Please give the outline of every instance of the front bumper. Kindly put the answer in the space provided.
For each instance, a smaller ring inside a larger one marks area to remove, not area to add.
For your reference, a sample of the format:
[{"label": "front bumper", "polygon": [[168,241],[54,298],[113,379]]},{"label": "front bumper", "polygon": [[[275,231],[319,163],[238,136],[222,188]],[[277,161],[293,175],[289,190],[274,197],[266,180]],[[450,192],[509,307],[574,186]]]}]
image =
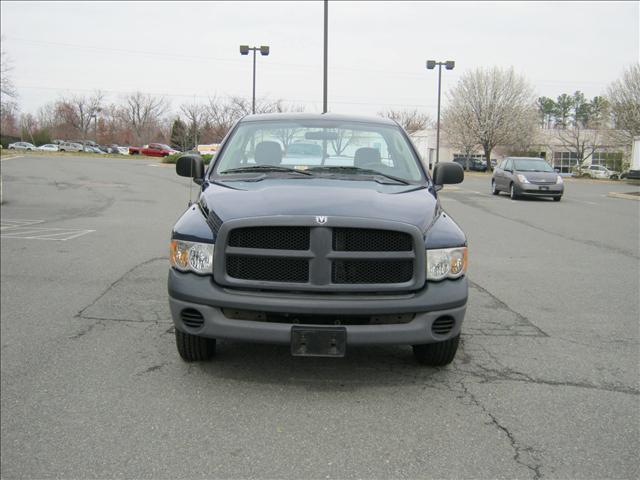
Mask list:
[{"label": "front bumper", "polygon": [[539,185],[535,184],[519,184],[517,187],[518,192],[517,193],[523,196],[559,196],[563,195],[564,191],[564,185],[562,184]]},{"label": "front bumper", "polygon": [[[346,325],[348,345],[420,344],[438,342],[459,334],[466,309],[468,286],[466,277],[429,284],[427,288],[413,292],[397,294],[348,294],[273,292],[238,290],[221,287],[210,278],[188,273],[181,273],[170,268],[168,284],[170,308],[175,327],[182,331],[204,337],[262,343],[290,344],[292,324],[232,319],[224,315],[223,308],[294,314],[335,315],[378,315],[415,313],[415,317],[408,324]],[[181,318],[181,312],[186,309],[196,309],[204,319],[202,326],[195,329],[184,324]],[[433,321],[444,316],[452,317],[455,321],[453,328],[445,335],[434,334],[431,328]]]}]

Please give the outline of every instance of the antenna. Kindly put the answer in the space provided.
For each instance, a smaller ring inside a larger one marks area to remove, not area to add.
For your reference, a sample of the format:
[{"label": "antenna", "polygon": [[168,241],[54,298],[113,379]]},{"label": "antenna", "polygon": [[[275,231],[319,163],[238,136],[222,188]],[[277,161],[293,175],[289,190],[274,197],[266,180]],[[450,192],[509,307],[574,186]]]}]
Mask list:
[{"label": "antenna", "polygon": [[192,200],[192,196],[193,178],[193,169],[194,163],[192,160],[190,163],[190,167],[191,179],[189,183],[189,194],[188,207],[189,207],[193,204]]}]

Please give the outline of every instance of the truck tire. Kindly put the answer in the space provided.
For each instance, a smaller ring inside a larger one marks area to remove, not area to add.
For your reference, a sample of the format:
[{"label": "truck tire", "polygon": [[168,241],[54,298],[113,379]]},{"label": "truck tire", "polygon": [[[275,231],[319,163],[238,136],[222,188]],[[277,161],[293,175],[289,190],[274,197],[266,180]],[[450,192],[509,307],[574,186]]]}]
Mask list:
[{"label": "truck tire", "polygon": [[216,340],[197,336],[182,332],[176,328],[175,333],[176,343],[177,349],[182,359],[189,362],[208,360],[215,355],[216,345]]},{"label": "truck tire", "polygon": [[459,345],[460,335],[458,335],[445,341],[429,344],[413,345],[414,356],[419,363],[430,366],[445,366],[452,362],[456,354]]}]

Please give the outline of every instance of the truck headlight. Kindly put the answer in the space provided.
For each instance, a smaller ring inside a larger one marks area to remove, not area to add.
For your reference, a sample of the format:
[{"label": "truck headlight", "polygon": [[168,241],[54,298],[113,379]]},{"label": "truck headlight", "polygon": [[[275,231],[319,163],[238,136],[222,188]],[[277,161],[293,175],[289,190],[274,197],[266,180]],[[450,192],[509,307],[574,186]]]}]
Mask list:
[{"label": "truck headlight", "polygon": [[467,247],[457,247],[459,248],[440,249],[426,250],[426,276],[428,281],[439,281],[448,278],[454,279],[460,277],[466,272],[467,266]]},{"label": "truck headlight", "polygon": [[559,175],[558,175],[556,180],[556,184],[563,184],[563,180],[561,176]]},{"label": "truck headlight", "polygon": [[213,271],[213,263],[214,245],[210,244],[177,240],[173,239],[170,244],[170,262],[171,266],[181,271],[192,271],[199,274],[211,274]]}]

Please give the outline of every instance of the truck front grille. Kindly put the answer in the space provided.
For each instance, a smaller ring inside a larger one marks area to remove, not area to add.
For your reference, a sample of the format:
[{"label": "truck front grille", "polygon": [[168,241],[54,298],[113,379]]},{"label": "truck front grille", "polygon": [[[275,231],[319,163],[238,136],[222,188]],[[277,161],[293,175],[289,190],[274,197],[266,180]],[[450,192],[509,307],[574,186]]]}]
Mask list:
[{"label": "truck front grille", "polygon": [[264,288],[329,291],[363,291],[408,290],[422,286],[424,278],[418,265],[418,255],[424,251],[421,235],[408,233],[412,229],[405,227],[407,231],[379,228],[360,228],[356,222],[355,227],[301,226],[268,226],[225,225],[228,231],[219,238],[217,249],[224,261],[216,264],[217,271],[216,278],[222,284],[252,288]]},{"label": "truck front grille", "polygon": [[309,277],[309,263],[307,259],[278,257],[245,256],[233,255],[229,255],[226,260],[227,270],[227,274],[231,277],[239,279],[275,282],[283,282],[304,283],[308,281]]},{"label": "truck front grille", "polygon": [[410,281],[413,276],[413,260],[382,260],[337,260],[332,263],[332,281],[336,284],[385,284],[402,283]]},{"label": "truck front grille", "polygon": [[406,233],[397,231],[373,229],[353,228],[335,228],[333,231],[333,249],[336,251],[350,251],[354,252],[359,251],[373,252],[396,251],[411,251],[413,247],[412,237]]},{"label": "truck front grille", "polygon": [[228,245],[233,247],[271,249],[294,250],[306,250],[309,248],[310,236],[310,231],[309,227],[246,227],[232,230],[229,238]]}]

